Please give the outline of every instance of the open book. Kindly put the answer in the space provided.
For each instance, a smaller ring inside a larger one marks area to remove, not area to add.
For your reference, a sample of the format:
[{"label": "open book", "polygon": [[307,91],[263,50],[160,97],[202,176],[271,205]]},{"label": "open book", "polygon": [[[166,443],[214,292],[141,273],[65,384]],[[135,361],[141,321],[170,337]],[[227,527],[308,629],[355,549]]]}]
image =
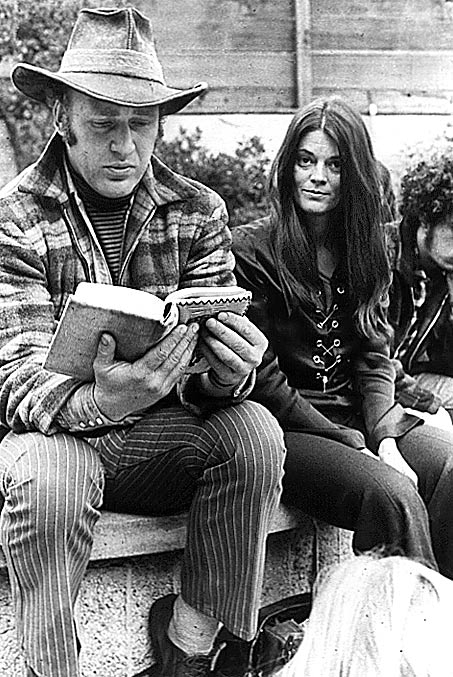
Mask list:
[{"label": "open book", "polygon": [[[43,368],[87,381],[93,380],[93,364],[100,336],[105,332],[112,334],[117,342],[116,358],[131,362],[143,356],[147,350],[164,338],[178,323],[202,322],[207,318],[225,310],[241,314],[245,313],[251,300],[251,292],[237,286],[221,287],[192,287],[176,290],[162,300],[151,293],[126,287],[95,283],[81,282],[74,293],[69,296],[48,350]],[[205,371],[207,367],[205,360],[198,362],[194,359],[188,371],[196,372]]]}]

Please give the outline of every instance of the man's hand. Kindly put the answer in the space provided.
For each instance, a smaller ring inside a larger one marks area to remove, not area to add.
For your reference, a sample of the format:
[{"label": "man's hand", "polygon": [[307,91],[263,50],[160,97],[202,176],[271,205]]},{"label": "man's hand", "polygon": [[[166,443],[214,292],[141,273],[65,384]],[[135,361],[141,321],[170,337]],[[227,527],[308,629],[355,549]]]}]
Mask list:
[{"label": "man's hand", "polygon": [[405,475],[418,487],[418,477],[414,471],[405,460],[398,449],[395,439],[391,438],[384,438],[381,442],[378,448],[378,455],[380,460],[391,466],[398,471]]},{"label": "man's hand", "polygon": [[169,393],[182,376],[190,360],[198,338],[198,325],[194,323],[189,326],[179,324],[168,335],[141,358],[132,363],[115,360],[115,341],[111,335],[103,334],[99,343],[97,356],[93,364],[95,376],[94,398],[98,407],[105,416],[116,421],[153,405]]},{"label": "man's hand", "polygon": [[221,388],[232,389],[246,379],[255,367],[259,365],[268,344],[267,340],[263,333],[247,318],[231,312],[222,312],[215,318],[208,318],[201,333],[200,351],[206,358],[212,370],[213,382]]}]

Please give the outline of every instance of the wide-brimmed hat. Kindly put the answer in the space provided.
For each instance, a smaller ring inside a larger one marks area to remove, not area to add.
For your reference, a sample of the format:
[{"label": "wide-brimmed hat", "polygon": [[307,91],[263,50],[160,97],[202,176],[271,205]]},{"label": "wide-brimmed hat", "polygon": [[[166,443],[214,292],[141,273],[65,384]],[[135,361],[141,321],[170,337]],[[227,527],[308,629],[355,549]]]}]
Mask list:
[{"label": "wide-brimmed hat", "polygon": [[117,104],[140,107],[159,104],[164,115],[177,112],[206,90],[206,83],[200,83],[189,89],[182,90],[167,86],[156,52],[151,23],[148,18],[132,7],[117,9],[82,9],[79,14],[58,71],[54,72],[21,62],[15,66],[11,75],[14,85],[27,96],[40,102],[48,102],[49,93],[64,85],[96,98]]}]

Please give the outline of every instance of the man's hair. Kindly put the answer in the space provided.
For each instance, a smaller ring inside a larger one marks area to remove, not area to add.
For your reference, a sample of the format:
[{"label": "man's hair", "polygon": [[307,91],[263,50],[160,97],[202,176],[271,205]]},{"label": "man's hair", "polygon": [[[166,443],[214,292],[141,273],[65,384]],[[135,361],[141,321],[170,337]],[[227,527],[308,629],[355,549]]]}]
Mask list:
[{"label": "man's hair", "polygon": [[446,151],[441,151],[433,154],[427,159],[423,159],[406,171],[401,180],[401,199],[400,210],[407,223],[415,230],[423,222],[431,232],[432,227],[447,221],[447,217],[453,217],[453,154]]},{"label": "man's hair", "polygon": [[303,641],[295,657],[284,673],[285,677],[382,677],[443,677],[451,672],[451,626],[453,618],[453,582],[420,563],[401,556],[380,557],[372,555],[361,555],[335,565],[325,573],[315,587],[314,602]]}]

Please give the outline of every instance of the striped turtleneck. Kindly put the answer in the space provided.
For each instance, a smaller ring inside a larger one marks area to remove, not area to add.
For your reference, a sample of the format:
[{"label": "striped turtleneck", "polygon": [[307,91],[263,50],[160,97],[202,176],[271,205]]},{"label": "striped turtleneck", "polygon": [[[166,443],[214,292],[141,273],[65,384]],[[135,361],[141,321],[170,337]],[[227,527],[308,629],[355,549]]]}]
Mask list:
[{"label": "striped turtleneck", "polygon": [[110,198],[103,196],[93,189],[73,167],[68,163],[72,179],[78,195],[82,201],[94,230],[101,246],[115,284],[118,282],[121,262],[122,250],[128,212],[133,199],[134,193],[118,198]]}]

